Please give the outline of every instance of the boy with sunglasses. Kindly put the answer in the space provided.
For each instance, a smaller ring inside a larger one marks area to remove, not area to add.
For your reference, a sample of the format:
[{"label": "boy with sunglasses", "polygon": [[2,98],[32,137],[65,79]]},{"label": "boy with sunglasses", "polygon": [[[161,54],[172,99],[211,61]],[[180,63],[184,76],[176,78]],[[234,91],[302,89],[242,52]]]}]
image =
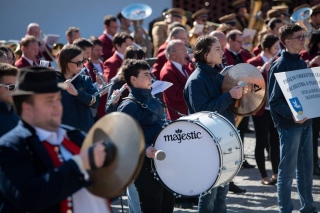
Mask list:
[{"label": "boy with sunglasses", "polygon": [[291,191],[292,181],[296,176],[297,182],[297,186],[301,204],[300,212],[307,213],[317,213],[316,209],[313,205],[312,188],[313,157],[312,152],[312,123],[310,119],[306,118],[300,121],[296,121],[278,84],[275,78],[275,73],[292,71],[307,68],[307,64],[300,58],[299,52],[304,49],[305,37],[304,31],[299,25],[293,24],[282,26],[279,30],[280,41],[285,45],[286,49],[282,51],[281,55],[271,66],[268,76],[268,92],[270,111],[274,124],[279,134],[280,140],[280,162],[278,172],[278,203],[281,213],[293,212],[293,204],[291,198]]},{"label": "boy with sunglasses", "polygon": [[16,84],[16,77],[18,70],[17,68],[9,64],[4,63],[0,63],[0,118],[1,122],[0,129],[0,137],[11,130],[12,129],[18,124],[19,118],[15,111],[14,107],[13,106],[13,100],[11,94],[15,89],[16,87],[15,82]]}]

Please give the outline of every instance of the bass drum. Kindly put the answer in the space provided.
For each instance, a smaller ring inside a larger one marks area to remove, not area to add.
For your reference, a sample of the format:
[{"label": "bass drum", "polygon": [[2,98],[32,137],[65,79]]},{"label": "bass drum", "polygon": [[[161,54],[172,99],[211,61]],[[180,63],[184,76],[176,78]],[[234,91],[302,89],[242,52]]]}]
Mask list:
[{"label": "bass drum", "polygon": [[208,112],[200,112],[183,117],[171,123],[160,132],[156,139],[154,146],[157,150],[162,150],[165,155],[163,160],[154,159],[153,164],[156,178],[159,180],[178,197],[183,196],[196,196],[208,192],[211,188],[221,186],[227,184],[236,176],[240,169],[244,158],[243,153],[243,145],[239,133],[232,123],[218,113]]}]

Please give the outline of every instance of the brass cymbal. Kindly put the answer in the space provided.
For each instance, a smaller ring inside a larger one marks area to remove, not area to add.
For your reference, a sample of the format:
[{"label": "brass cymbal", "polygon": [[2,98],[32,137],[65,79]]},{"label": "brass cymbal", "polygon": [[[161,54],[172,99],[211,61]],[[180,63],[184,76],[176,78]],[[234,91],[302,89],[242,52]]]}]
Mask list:
[{"label": "brass cymbal", "polygon": [[116,112],[106,115],[98,120],[90,130],[85,139],[81,149],[82,150],[86,149],[98,141],[109,139],[114,145],[116,150],[114,159],[107,167],[103,167],[89,172],[90,178],[93,183],[88,188],[89,191],[94,194],[101,197],[112,198],[121,194],[131,182],[135,180],[141,169],[145,154],[145,147],[144,136],[140,126],[132,117],[124,113]]},{"label": "brass cymbal", "polygon": [[238,107],[233,104],[228,108],[237,115],[244,116],[251,115],[255,113],[263,106],[266,96],[266,85],[263,77],[261,73],[257,68],[252,65],[244,63],[240,63],[230,68],[224,72],[224,79],[222,85],[222,93],[228,92],[230,90],[234,87],[238,85],[243,86],[243,94]]}]

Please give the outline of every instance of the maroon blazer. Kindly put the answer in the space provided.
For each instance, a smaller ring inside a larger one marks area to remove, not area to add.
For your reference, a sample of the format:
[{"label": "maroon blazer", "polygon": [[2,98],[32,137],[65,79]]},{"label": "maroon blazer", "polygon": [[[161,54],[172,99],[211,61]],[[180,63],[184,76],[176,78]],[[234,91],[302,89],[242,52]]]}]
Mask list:
[{"label": "maroon blazer", "polygon": [[157,80],[160,80],[160,72],[164,65],[167,61],[167,59],[165,55],[165,51],[161,52],[161,53],[157,55],[157,60],[155,64],[153,65],[152,69],[152,73]]},{"label": "maroon blazer", "polygon": [[[167,106],[172,108],[178,111],[183,114],[187,115],[188,113],[188,109],[184,100],[183,93],[184,88],[187,81],[187,77],[182,74],[173,64],[170,60],[168,60],[163,67],[160,72],[160,80],[167,81],[173,83],[173,85],[167,89],[162,93],[164,102]],[[168,118],[171,120],[175,120],[179,118],[180,116],[175,112],[167,108],[166,110],[167,112]],[[190,76],[193,71],[186,69],[185,69],[189,76]]]},{"label": "maroon blazer", "polygon": [[[96,75],[93,70],[93,66],[87,61],[84,65],[89,71],[89,74],[94,84],[96,81]],[[100,60],[99,62],[103,70],[103,64]]]},{"label": "maroon blazer", "polygon": [[162,52],[164,52],[168,44],[168,43],[166,40],[165,43],[161,45],[158,49],[157,56],[158,58],[158,55]]},{"label": "maroon blazer", "polygon": [[112,40],[107,36],[103,33],[103,34],[99,36],[99,40],[101,40],[103,44],[103,56],[102,54],[103,61],[104,61],[108,59],[113,55],[115,51]]},{"label": "maroon blazer", "polygon": [[[18,68],[29,67],[34,65],[30,65],[30,64],[24,57],[20,57],[20,59],[15,62],[15,66]],[[36,62],[39,64],[39,63],[38,59]]]},{"label": "maroon blazer", "polygon": [[[233,57],[233,53],[232,53],[226,48],[225,47],[224,53],[227,65],[236,65],[236,64]],[[242,58],[243,62],[244,63],[251,58],[252,58],[251,54],[248,51],[242,50],[240,52],[240,57]]]},{"label": "maroon blazer", "polygon": [[117,73],[119,68],[121,67],[122,63],[123,60],[119,57],[117,53],[115,52],[112,56],[103,63],[104,75],[108,83]]},{"label": "maroon blazer", "polygon": [[[98,118],[100,118],[106,114],[105,111],[105,105],[107,100],[107,96],[109,95],[106,94],[101,97],[100,98],[100,102],[97,108],[97,114]],[[85,65],[89,70],[89,75],[90,75],[93,82],[95,83],[96,81],[96,75],[93,70],[93,66],[88,62],[87,61]],[[103,67],[103,64],[100,60],[99,64],[100,62],[101,67]]]},{"label": "maroon blazer", "polygon": [[[263,66],[264,62],[260,55],[259,53],[259,55],[248,60],[247,59],[247,63],[252,65],[256,67],[261,66]],[[263,104],[263,105],[259,111],[255,113],[255,116],[262,116],[265,110],[265,104]],[[267,77],[268,71],[264,70],[262,73],[264,79],[267,86]],[[266,90],[267,92],[267,89]]]},{"label": "maroon blazer", "polygon": [[[260,44],[256,46],[252,51],[255,56],[258,56],[261,52],[261,45]],[[281,49],[285,49],[285,47],[280,41],[280,45]]]},{"label": "maroon blazer", "polygon": [[[308,50],[304,50],[300,52],[301,57],[304,61],[309,60],[309,62],[315,57],[319,54],[315,53],[311,53],[310,55],[307,51]],[[317,67],[318,65],[314,63],[310,66],[313,67]]]}]

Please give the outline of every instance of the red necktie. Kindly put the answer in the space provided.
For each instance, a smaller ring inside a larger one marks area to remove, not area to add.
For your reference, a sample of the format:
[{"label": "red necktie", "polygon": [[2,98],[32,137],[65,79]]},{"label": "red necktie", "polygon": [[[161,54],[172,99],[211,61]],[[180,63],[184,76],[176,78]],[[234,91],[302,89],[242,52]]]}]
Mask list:
[{"label": "red necktie", "polygon": [[[43,141],[42,143],[48,152],[55,168],[56,168],[62,165],[64,161],[61,155],[60,148],[58,145],[53,145],[47,142],[48,141]],[[63,213],[67,213],[72,212],[72,198],[73,197],[69,196],[68,197],[60,202],[60,212]],[[79,154],[80,152],[80,148],[68,139],[64,138],[62,144],[68,151],[74,155]]]}]

